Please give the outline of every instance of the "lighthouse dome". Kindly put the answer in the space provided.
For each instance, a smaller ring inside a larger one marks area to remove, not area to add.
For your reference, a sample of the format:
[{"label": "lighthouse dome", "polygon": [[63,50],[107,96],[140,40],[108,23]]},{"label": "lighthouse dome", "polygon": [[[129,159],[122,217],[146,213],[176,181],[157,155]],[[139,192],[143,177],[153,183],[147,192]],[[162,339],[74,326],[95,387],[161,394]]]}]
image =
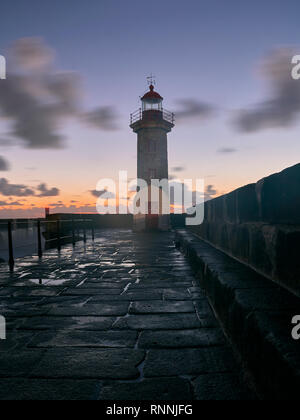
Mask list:
[{"label": "lighthouse dome", "polygon": [[154,91],[154,86],[151,84],[149,88],[149,91],[140,99],[143,101],[150,101],[155,103],[160,102],[163,100],[163,99],[159,93]]}]

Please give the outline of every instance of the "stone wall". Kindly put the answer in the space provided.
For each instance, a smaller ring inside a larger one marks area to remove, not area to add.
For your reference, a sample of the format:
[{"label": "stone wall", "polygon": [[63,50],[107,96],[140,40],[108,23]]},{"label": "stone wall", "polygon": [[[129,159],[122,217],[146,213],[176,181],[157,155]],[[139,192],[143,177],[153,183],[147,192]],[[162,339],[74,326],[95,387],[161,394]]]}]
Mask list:
[{"label": "stone wall", "polygon": [[278,283],[299,295],[300,291],[300,163],[279,173],[272,175],[257,182],[238,189],[228,194],[205,203],[205,222],[201,225],[191,229],[203,239]]}]

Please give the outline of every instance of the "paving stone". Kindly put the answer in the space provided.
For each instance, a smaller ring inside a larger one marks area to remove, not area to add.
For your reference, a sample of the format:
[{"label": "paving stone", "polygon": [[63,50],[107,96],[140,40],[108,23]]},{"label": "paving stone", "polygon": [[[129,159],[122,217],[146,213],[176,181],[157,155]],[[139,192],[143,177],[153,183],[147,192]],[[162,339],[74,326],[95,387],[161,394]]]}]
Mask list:
[{"label": "paving stone", "polygon": [[209,315],[202,315],[198,316],[201,326],[201,327],[206,328],[215,328],[219,327],[219,323],[218,322],[213,314]]},{"label": "paving stone", "polygon": [[213,316],[213,312],[211,307],[207,299],[203,300],[197,301],[195,303],[195,308],[197,313],[199,317],[208,316]]},{"label": "paving stone", "polygon": [[44,287],[40,288],[30,288],[16,287],[15,289],[14,287],[13,297],[43,297],[56,296],[60,294],[65,289],[63,288],[55,288],[57,287],[49,288]]},{"label": "paving stone", "polygon": [[94,302],[111,301],[126,301],[130,302],[135,301],[142,301],[157,300],[161,301],[162,299],[162,293],[154,292],[149,293],[145,292],[134,292],[130,293],[131,292],[116,296],[110,295],[110,296],[98,294],[92,297],[91,302],[96,303]]},{"label": "paving stone", "polygon": [[129,307],[129,303],[109,302],[104,302],[97,304],[86,304],[80,307],[76,306],[56,307],[49,311],[48,316],[121,316],[125,315],[128,311]]},{"label": "paving stone", "polygon": [[153,348],[183,348],[219,346],[226,344],[223,332],[219,329],[215,328],[207,329],[203,328],[201,329],[175,331],[144,331],[140,336],[137,347],[146,349]]},{"label": "paving stone", "polygon": [[14,290],[14,289],[7,287],[3,288],[1,288],[0,291],[0,297],[9,297],[13,294]]},{"label": "paving stone", "polygon": [[[101,293],[113,294],[117,294],[117,293],[121,294],[124,289],[128,284],[128,282],[124,282],[123,284],[119,283],[115,284],[113,282],[109,283],[101,283],[98,279],[97,283],[95,280],[94,282],[88,281],[77,287],[79,289],[86,289],[84,288],[91,289],[100,289],[104,292]],[[114,290],[115,292],[112,291]]]},{"label": "paving stone", "polygon": [[27,376],[41,359],[44,354],[44,350],[20,350],[22,351],[6,352],[0,352],[0,377],[22,377]]},{"label": "paving stone", "polygon": [[256,398],[250,390],[244,385],[236,374],[220,373],[222,374],[210,374],[199,376],[194,382],[194,394],[196,400],[209,401],[228,401],[251,400],[255,400]]},{"label": "paving stone", "polygon": [[16,329],[20,327],[24,322],[24,318],[7,318],[6,316],[6,329],[8,332]]},{"label": "paving stone", "polygon": [[89,331],[106,330],[110,328],[113,324],[116,318],[108,317],[90,317],[36,317],[27,319],[25,323],[20,326],[20,329],[29,330],[52,330],[75,329],[83,329]]},{"label": "paving stone", "polygon": [[128,349],[95,349],[91,350],[85,349],[72,349],[72,352],[68,349],[47,350],[47,351],[41,362],[36,367],[32,372],[31,377],[38,378],[68,378],[79,379],[83,378],[94,379],[134,379],[138,378],[140,373],[137,367],[143,360],[145,356],[144,352],[140,350]]},{"label": "paving stone", "polygon": [[181,301],[186,300],[192,300],[192,296],[189,292],[188,290],[181,291],[171,290],[165,290],[164,294],[163,295],[164,300],[177,300]]},{"label": "paving stone", "polygon": [[228,347],[212,347],[210,348],[190,349],[172,350],[174,349],[160,350],[150,350],[147,356],[144,371],[145,377],[175,376],[184,375],[198,375],[206,373],[211,373],[232,372],[236,367],[232,352]]},{"label": "paving stone", "polygon": [[83,296],[65,296],[59,295],[61,296],[53,297],[49,297],[45,300],[43,300],[40,304],[39,302],[39,306],[46,306],[51,309],[53,307],[63,307],[69,305],[75,305],[82,306],[89,301],[89,297]]},{"label": "paving stone", "polygon": [[137,333],[133,331],[78,331],[53,332],[45,332],[37,334],[31,342],[30,341],[29,347],[47,348],[70,347],[104,348],[109,347],[111,348],[134,347],[137,340]]},{"label": "paving stone", "polygon": [[131,400],[140,401],[174,401],[178,400],[183,401],[192,399],[191,387],[188,380],[179,378],[161,378],[159,379],[146,379],[141,382],[133,383],[121,383],[117,382],[105,383],[102,388],[100,394],[100,400],[123,400],[127,401]]},{"label": "paving stone", "polygon": [[206,298],[205,294],[203,292],[199,293],[201,292],[195,292],[191,293],[192,300],[194,301],[205,300]]},{"label": "paving stone", "polygon": [[112,297],[111,299],[117,299],[118,301],[119,295],[122,293],[117,289],[109,289],[109,292],[104,292],[106,291],[100,288],[71,288],[73,289],[69,289],[64,292],[63,291],[63,296],[93,296],[98,295],[102,296],[102,294],[104,298],[108,300],[112,296],[118,296],[116,297]]},{"label": "paving stone", "polygon": [[35,333],[29,332],[16,331],[12,331],[8,330],[6,334],[6,340],[0,340],[0,352],[18,351],[19,350],[20,351],[25,348],[32,339],[33,339]]},{"label": "paving stone", "polygon": [[102,385],[96,380],[60,380],[38,379],[0,379],[0,400],[5,401],[22,401],[26,400],[31,401],[77,401],[96,400]]},{"label": "paving stone", "polygon": [[157,314],[164,313],[168,314],[173,313],[195,313],[195,308],[192,302],[184,301],[169,302],[163,301],[164,302],[156,301],[150,301],[148,302],[135,302],[131,304],[130,308],[129,313],[134,314]]},{"label": "paving stone", "polygon": [[145,330],[163,330],[193,328],[199,328],[201,325],[199,320],[195,314],[160,314],[158,315],[131,315],[127,317],[122,318],[115,323],[114,326],[115,329],[122,329]]},{"label": "paving stone", "polygon": [[1,299],[0,306],[1,308],[6,306],[11,307],[17,310],[21,310],[25,307],[29,306],[33,307],[40,303],[44,301],[43,298],[39,297],[7,297]]},{"label": "paving stone", "polygon": [[145,290],[146,289],[139,291],[127,292],[122,295],[122,298],[132,300],[130,301],[149,300],[162,300],[162,291],[155,291],[147,289]]},{"label": "paving stone", "polygon": [[98,285],[94,283],[92,284],[85,284],[81,286],[79,286],[75,289],[69,289],[69,291],[75,290],[79,290],[86,291],[86,290],[91,291],[96,294],[113,295],[121,295],[124,290],[124,288],[116,288],[98,287]]},{"label": "paving stone", "polygon": [[41,299],[29,297],[27,298],[7,298],[1,299],[0,304],[0,313],[2,316],[15,318],[16,317],[20,317],[44,315],[47,313],[48,309],[37,306],[38,303],[43,301]]},{"label": "paving stone", "polygon": [[42,287],[53,288],[60,286],[70,287],[73,286],[75,287],[80,281],[80,280],[63,279],[55,278],[49,278],[44,280],[38,279],[31,279],[29,278],[25,280],[27,281],[20,281],[13,284],[14,286],[21,287],[27,287],[29,286],[34,287],[38,289]]},{"label": "paving stone", "polygon": [[161,294],[161,298],[162,300],[162,296],[166,291],[179,292],[185,292],[188,290],[187,287],[174,287],[174,285],[173,285],[172,289],[164,287],[163,284],[159,287],[151,288],[139,288],[131,289],[129,288],[124,294],[128,295],[129,294],[140,296],[138,295],[146,296],[146,298],[148,293],[150,297],[149,301],[151,298],[151,294]]},{"label": "paving stone", "polygon": [[191,287],[187,290],[192,294],[193,293],[204,293],[204,290],[202,288],[198,287]]},{"label": "paving stone", "polygon": [[34,307],[26,307],[25,305],[23,309],[17,309],[13,307],[6,306],[5,309],[0,309],[0,314],[6,318],[21,318],[37,316],[41,316],[46,315],[49,309],[45,308],[45,309]]},{"label": "paving stone", "polygon": [[142,289],[165,289],[170,288],[175,289],[173,288],[180,289],[186,289],[190,287],[191,287],[192,283],[190,282],[184,282],[180,281],[176,282],[172,281],[165,281],[159,280],[161,281],[148,281],[150,282],[142,281],[137,284],[134,283],[130,285],[129,290],[130,291],[137,289],[137,290]]}]

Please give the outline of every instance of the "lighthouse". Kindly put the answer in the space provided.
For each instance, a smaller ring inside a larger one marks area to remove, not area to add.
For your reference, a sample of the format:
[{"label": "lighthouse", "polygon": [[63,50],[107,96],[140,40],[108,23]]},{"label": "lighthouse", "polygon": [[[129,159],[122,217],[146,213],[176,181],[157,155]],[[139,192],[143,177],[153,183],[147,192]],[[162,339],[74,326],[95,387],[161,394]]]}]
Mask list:
[{"label": "lighthouse", "polygon": [[170,206],[168,205],[167,211],[162,209],[162,199],[169,201],[169,189],[164,189],[159,185],[159,193],[154,195],[159,198],[158,202],[154,202],[155,199],[151,193],[151,186],[153,180],[163,181],[167,182],[169,177],[168,164],[168,141],[167,134],[171,131],[174,126],[174,114],[163,108],[163,97],[155,90],[152,78],[151,78],[149,90],[141,99],[141,108],[131,115],[131,122],[130,126],[137,135],[137,178],[145,181],[148,191],[148,211],[143,214],[135,215],[134,222],[134,228],[136,231],[169,230],[170,226]]}]

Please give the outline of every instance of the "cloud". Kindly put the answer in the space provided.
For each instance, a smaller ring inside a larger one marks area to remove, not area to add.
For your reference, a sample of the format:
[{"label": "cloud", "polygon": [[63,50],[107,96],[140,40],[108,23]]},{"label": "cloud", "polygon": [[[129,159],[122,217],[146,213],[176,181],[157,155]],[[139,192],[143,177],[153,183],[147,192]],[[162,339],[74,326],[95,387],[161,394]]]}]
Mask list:
[{"label": "cloud", "polygon": [[83,114],[82,115],[83,120],[91,126],[100,129],[107,131],[113,131],[118,129],[117,122],[117,114],[114,107],[99,107],[99,108]]},{"label": "cloud", "polygon": [[13,44],[12,54],[17,65],[26,70],[41,70],[49,67],[53,61],[55,54],[53,50],[48,47],[44,46],[42,39],[38,38],[24,38],[17,41]]},{"label": "cloud", "polygon": [[271,128],[283,128],[292,126],[298,119],[300,111],[300,83],[291,77],[292,64],[291,63],[292,58],[296,53],[288,48],[281,48],[275,50],[265,58],[261,66],[261,72],[268,82],[270,86],[270,92],[268,98],[250,108],[238,112],[234,120],[236,127],[241,131],[249,133]]},{"label": "cloud", "polygon": [[64,205],[65,204],[61,203],[57,202],[59,203],[53,203],[49,204],[49,207],[64,207]]},{"label": "cloud", "polygon": [[21,184],[13,184],[9,182],[6,178],[0,178],[0,194],[4,196],[13,197],[27,197],[31,196],[40,197],[54,197],[60,195],[60,190],[57,188],[48,188],[46,183],[41,183],[38,187],[34,188]]},{"label": "cloud", "polygon": [[15,141],[12,139],[7,138],[4,138],[0,139],[0,147],[12,147],[16,145]]},{"label": "cloud", "polygon": [[49,94],[49,99],[54,102],[46,104],[47,94],[44,92],[34,92],[34,82],[30,87],[25,85],[24,76],[20,76],[11,74],[4,84],[0,84],[0,114],[12,121],[12,135],[23,140],[23,144],[26,148],[35,149],[55,149],[64,147],[64,138],[57,133],[58,126],[66,112],[64,105],[58,97]]},{"label": "cloud", "polygon": [[175,166],[177,167],[173,167],[172,170],[172,171],[177,173],[182,172],[186,169],[185,168],[184,166]]},{"label": "cloud", "polygon": [[238,151],[237,149],[228,147],[223,147],[225,148],[221,148],[217,150],[217,153],[224,154],[229,154],[234,153]]},{"label": "cloud", "polygon": [[0,171],[8,171],[10,169],[10,165],[9,163],[4,157],[0,156]]},{"label": "cloud", "polygon": [[20,206],[24,205],[22,203],[18,201],[8,202],[4,201],[0,201],[0,207],[13,206]]},{"label": "cloud", "polygon": [[176,102],[181,105],[181,109],[175,111],[176,121],[181,121],[192,118],[202,119],[206,119],[212,116],[216,109],[214,106],[207,103],[198,101],[193,99],[183,99]]},{"label": "cloud", "polygon": [[91,193],[93,197],[99,198],[100,194],[101,196],[101,190],[100,192],[96,190],[90,190],[90,194]]},{"label": "cloud", "polygon": [[205,193],[204,195],[205,201],[209,200],[216,196],[218,192],[215,187],[214,185],[207,185],[206,190],[205,188]]},{"label": "cloud", "polygon": [[60,190],[58,188],[54,188],[48,189],[46,184],[44,182],[37,187],[37,190],[41,193],[37,195],[39,196],[37,197],[54,197],[59,195],[60,194]]},{"label": "cloud", "polygon": [[41,38],[23,38],[14,43],[10,51],[12,58],[7,80],[0,84],[0,115],[11,122],[12,128],[11,135],[25,147],[31,149],[59,149],[65,147],[65,138],[60,132],[67,118],[74,118],[80,121],[85,120],[91,125],[102,130],[116,129],[116,116],[112,108],[104,107],[85,113],[82,107],[81,79],[79,75],[73,72],[59,72],[54,69],[54,51],[42,42]]},{"label": "cloud", "polygon": [[0,178],[0,193],[4,196],[9,196],[24,197],[31,196],[35,195],[34,190],[24,185],[20,184],[10,184],[8,180],[4,178]]},{"label": "cloud", "polygon": [[91,190],[90,192],[94,197],[98,198],[100,197],[104,199],[112,199],[116,198],[115,194],[106,190],[99,191],[95,190]]}]

